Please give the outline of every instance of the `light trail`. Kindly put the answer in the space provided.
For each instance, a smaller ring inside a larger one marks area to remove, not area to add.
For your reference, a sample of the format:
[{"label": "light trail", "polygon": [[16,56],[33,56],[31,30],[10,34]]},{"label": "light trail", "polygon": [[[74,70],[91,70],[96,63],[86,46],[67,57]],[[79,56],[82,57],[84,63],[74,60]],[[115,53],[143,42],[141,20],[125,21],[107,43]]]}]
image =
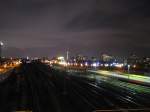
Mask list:
[{"label": "light trail", "polygon": [[89,72],[91,72],[104,75],[111,76],[118,78],[121,78],[131,80],[138,81],[146,83],[149,83],[150,85],[150,77],[146,76],[139,75],[133,74],[120,73],[108,71],[101,70],[95,71],[89,70]]}]

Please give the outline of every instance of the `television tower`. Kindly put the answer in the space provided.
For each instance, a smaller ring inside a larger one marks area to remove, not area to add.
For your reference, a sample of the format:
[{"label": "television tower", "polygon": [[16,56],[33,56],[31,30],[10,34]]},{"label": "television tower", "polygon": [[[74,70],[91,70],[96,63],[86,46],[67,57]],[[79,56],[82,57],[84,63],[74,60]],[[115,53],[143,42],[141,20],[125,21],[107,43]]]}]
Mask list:
[{"label": "television tower", "polygon": [[68,62],[69,59],[69,51],[67,51],[67,57],[66,58]]}]

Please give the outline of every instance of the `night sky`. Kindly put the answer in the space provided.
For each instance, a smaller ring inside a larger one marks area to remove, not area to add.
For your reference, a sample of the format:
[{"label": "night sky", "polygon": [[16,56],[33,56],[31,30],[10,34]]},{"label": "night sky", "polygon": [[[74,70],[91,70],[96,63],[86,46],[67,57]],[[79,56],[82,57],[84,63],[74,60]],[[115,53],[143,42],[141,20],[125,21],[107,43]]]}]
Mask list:
[{"label": "night sky", "polygon": [[68,49],[72,55],[79,54],[83,54],[89,56],[98,56],[102,53],[108,53],[114,55],[123,56],[127,56],[133,53],[137,54],[139,56],[150,56],[150,0],[0,0],[0,40],[4,42],[4,55],[7,56],[52,56],[64,54]]}]

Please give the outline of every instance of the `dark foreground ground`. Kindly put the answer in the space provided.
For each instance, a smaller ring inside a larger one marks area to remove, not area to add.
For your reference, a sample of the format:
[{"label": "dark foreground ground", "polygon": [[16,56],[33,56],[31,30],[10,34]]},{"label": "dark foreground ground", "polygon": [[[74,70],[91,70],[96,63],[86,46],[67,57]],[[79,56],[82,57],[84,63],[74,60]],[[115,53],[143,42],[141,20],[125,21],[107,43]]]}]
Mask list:
[{"label": "dark foreground ground", "polygon": [[19,68],[15,69],[7,79],[0,83],[0,112],[13,112],[21,110],[30,110],[34,112],[93,112],[96,110],[99,112],[138,112],[150,112],[149,107],[150,109],[150,94],[146,93],[141,93],[128,89],[123,88],[118,86],[114,86],[102,81],[98,83],[91,79],[80,77],[81,74],[75,75],[78,73],[71,73],[67,74],[67,73],[63,71],[55,70],[45,65],[38,62],[33,62],[33,63],[21,65]]}]

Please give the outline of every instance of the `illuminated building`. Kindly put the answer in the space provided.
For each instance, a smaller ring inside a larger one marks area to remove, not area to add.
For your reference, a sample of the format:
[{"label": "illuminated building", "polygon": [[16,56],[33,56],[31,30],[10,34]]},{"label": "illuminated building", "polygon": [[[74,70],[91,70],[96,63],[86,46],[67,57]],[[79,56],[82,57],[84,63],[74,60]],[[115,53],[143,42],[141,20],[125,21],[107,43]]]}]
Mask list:
[{"label": "illuminated building", "polygon": [[102,54],[100,58],[102,60],[100,61],[107,62],[112,62],[113,60],[113,56],[105,54]]}]

